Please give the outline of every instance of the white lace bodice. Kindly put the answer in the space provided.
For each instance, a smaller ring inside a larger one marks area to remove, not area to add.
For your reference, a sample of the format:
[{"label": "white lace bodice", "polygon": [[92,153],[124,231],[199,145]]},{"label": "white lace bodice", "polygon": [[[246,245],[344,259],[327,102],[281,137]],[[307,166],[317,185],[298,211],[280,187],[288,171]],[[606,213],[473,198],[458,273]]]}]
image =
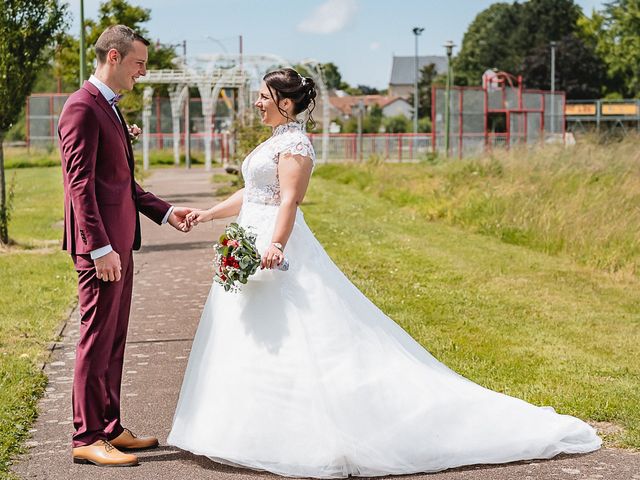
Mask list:
[{"label": "white lace bodice", "polygon": [[310,140],[305,134],[303,125],[297,122],[292,122],[275,128],[271,137],[254,149],[244,160],[242,166],[242,173],[245,181],[244,200],[255,203],[274,205],[280,205],[280,185],[277,167],[281,156],[286,154],[306,156],[310,158],[315,166],[315,153]]}]

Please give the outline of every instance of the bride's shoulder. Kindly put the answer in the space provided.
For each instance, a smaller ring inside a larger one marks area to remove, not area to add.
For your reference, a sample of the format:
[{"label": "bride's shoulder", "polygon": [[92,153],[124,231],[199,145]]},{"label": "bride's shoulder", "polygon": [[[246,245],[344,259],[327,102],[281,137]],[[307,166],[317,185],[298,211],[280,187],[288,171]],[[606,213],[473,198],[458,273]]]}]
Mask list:
[{"label": "bride's shoulder", "polygon": [[280,135],[275,146],[278,156],[282,156],[287,154],[294,155],[299,155],[311,158],[312,162],[315,163],[315,152],[310,138],[301,130],[297,129],[293,129],[281,135]]}]

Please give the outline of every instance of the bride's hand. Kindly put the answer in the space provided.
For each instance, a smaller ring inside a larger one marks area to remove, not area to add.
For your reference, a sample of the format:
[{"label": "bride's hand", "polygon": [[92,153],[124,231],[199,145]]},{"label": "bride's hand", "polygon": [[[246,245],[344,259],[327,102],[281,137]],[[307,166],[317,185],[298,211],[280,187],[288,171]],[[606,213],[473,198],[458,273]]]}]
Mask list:
[{"label": "bride's hand", "polygon": [[278,266],[282,263],[284,259],[284,255],[282,251],[272,244],[265,250],[262,256],[261,263],[261,269],[266,269],[264,268],[270,269],[274,268]]},{"label": "bride's hand", "polygon": [[186,223],[187,227],[191,228],[199,223],[209,222],[209,221],[213,220],[213,213],[209,210],[195,210],[191,212],[186,216]]}]

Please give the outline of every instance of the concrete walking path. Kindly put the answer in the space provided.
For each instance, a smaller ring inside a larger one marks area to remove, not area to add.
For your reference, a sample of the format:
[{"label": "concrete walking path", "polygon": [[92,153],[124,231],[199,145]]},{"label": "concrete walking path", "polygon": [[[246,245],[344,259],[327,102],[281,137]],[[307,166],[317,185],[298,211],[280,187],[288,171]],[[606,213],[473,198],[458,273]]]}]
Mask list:
[{"label": "concrete walking path", "polygon": [[[22,479],[72,479],[76,480],[159,479],[232,479],[281,478],[270,474],[225,466],[165,445],[168,435],[191,345],[212,280],[212,246],[226,222],[201,225],[188,234],[182,234],[167,226],[159,227],[143,217],[143,249],[135,254],[134,294],[126,353],[122,393],[123,424],[137,433],[157,435],[162,443],[158,449],[138,453],[141,466],[130,468],[101,468],[71,463],[70,440],[72,431],[71,398],[75,345],[78,337],[79,321],[77,311],[72,314],[45,370],[49,378],[49,384],[39,404],[40,415],[32,431],[28,453],[16,461],[12,471]],[[563,456],[547,461],[521,462],[507,465],[467,467],[440,473],[406,476],[401,478],[444,480],[473,479],[512,480],[540,479],[569,480],[640,480],[640,453],[614,449],[603,449],[593,454],[577,456]],[[209,207],[214,201],[211,174],[199,169],[158,169],[145,183],[146,188],[173,204],[198,207]]]}]

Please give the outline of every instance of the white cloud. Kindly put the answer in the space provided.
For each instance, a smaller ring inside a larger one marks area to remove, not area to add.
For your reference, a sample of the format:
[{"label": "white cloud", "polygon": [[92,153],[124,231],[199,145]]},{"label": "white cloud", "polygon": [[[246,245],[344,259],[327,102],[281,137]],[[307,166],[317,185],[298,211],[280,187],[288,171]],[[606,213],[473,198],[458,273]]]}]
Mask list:
[{"label": "white cloud", "polygon": [[374,51],[378,50],[381,46],[380,42],[376,41],[375,41],[370,44],[370,50]]},{"label": "white cloud", "polygon": [[298,24],[297,29],[299,32],[318,34],[328,34],[335,33],[345,28],[350,22],[354,16],[357,10],[357,0],[328,0],[314,9],[310,16],[305,19]]}]

